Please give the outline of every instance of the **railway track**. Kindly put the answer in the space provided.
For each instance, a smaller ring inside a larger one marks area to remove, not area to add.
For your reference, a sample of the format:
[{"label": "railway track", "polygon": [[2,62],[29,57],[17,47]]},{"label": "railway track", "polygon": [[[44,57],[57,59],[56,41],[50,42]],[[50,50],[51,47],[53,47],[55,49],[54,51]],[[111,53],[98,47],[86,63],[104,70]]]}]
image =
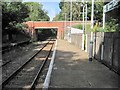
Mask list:
[{"label": "railway track", "polygon": [[[21,59],[12,60],[4,63],[5,64],[2,64],[0,68],[2,68],[2,78],[3,82],[11,75],[16,72],[13,71],[15,71],[23,65],[26,64],[24,63],[30,60],[28,59],[30,59],[33,57],[44,48],[49,41],[50,40],[46,41],[39,45],[39,47],[37,46],[38,51],[33,52],[31,53],[27,53],[29,54],[25,55],[25,58]],[[31,58],[29,58],[30,56]]]},{"label": "railway track", "polygon": [[[1,61],[0,68],[5,66],[13,61],[15,60],[13,60],[9,59],[11,60],[7,59],[6,61],[2,62]],[[41,46],[43,44],[46,42],[41,42]],[[15,51],[11,51],[14,52],[15,54]],[[21,41],[21,46],[22,44],[22,43]],[[25,42],[23,42],[23,43],[27,43]],[[17,47],[20,48],[22,47]],[[5,58],[5,53],[4,56]],[[43,46],[44,46],[45,45],[43,45]],[[31,47],[30,46],[30,48],[31,48]],[[7,53],[7,55],[8,55],[8,54]]]},{"label": "railway track", "polygon": [[16,43],[12,43],[6,46],[3,46],[0,51],[0,53],[4,54],[5,52],[9,51],[15,47],[17,46],[21,46],[21,45],[30,43],[30,40],[26,40],[28,41],[24,41]]},{"label": "railway track", "polygon": [[27,89],[25,88],[30,89],[34,89],[37,84],[38,79],[43,68],[49,56],[53,46],[54,42],[55,41],[49,41],[45,46],[36,53],[28,60],[14,72],[5,80],[2,82],[2,86],[3,90],[6,89],[4,90],[11,88],[9,89],[14,88],[18,88]]},{"label": "railway track", "polygon": [[6,65],[12,61],[10,60],[4,63],[5,64],[0,65],[0,68]]}]

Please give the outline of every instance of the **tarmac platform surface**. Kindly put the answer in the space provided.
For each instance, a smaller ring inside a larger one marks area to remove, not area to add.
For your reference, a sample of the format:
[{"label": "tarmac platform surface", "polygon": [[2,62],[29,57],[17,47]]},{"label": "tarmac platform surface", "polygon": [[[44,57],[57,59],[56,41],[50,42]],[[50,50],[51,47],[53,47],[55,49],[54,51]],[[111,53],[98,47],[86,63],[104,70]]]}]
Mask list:
[{"label": "tarmac platform surface", "polygon": [[88,59],[88,54],[86,52],[64,40],[59,40],[58,38],[58,43],[56,53],[54,64],[51,76],[50,83],[49,87],[52,88],[118,88],[119,83],[118,82],[119,76],[114,72],[110,70],[108,70],[110,69],[99,62],[95,60],[94,59],[91,63]]}]

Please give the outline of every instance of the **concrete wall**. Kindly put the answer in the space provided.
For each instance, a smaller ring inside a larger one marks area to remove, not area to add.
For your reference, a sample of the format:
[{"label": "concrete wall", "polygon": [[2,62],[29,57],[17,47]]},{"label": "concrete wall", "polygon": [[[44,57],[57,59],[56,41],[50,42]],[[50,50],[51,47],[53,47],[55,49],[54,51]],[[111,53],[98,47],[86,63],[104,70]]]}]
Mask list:
[{"label": "concrete wall", "polygon": [[90,32],[87,32],[86,35],[87,35],[86,40],[87,41],[86,44],[86,49],[88,50],[86,50],[88,53],[89,55],[89,48],[90,44],[91,36]]},{"label": "concrete wall", "polygon": [[75,45],[81,49],[82,47],[82,34],[71,34],[71,43]]},{"label": "concrete wall", "polygon": [[95,49],[94,47],[94,52],[95,56],[94,57],[99,60],[101,59],[101,50],[102,42],[104,38],[103,34],[104,36],[104,33],[100,32],[98,33],[96,33],[95,38],[96,36],[96,41],[94,43]]},{"label": "concrete wall", "polygon": [[[82,48],[82,38],[83,34],[81,33],[77,33],[75,34],[71,34],[71,43],[80,48],[81,50]],[[86,50],[89,54],[89,49],[90,41],[91,35],[90,37],[90,32],[85,35],[87,35],[86,39],[87,41],[85,43],[86,47],[85,45],[86,49]]]},{"label": "concrete wall", "polygon": [[104,60],[111,66],[115,69],[118,67],[118,58],[119,54],[118,51],[120,48],[118,45],[118,42],[120,42],[120,33],[105,33],[104,38],[104,49],[105,47],[104,54]]},{"label": "concrete wall", "polygon": [[100,55],[101,57],[101,51],[102,39],[104,39],[104,46],[103,61],[102,62],[110,68],[114,70],[119,73],[120,73],[120,72],[117,71],[120,69],[119,63],[120,61],[119,57],[118,59],[119,55],[120,55],[118,50],[120,49],[119,42],[120,44],[120,33],[118,32],[119,33],[115,32],[117,33],[110,32],[108,32],[103,34],[101,33],[97,33],[96,38],[96,48],[95,46],[96,50],[96,53],[95,58],[99,60],[101,60]]},{"label": "concrete wall", "polygon": [[[120,74],[120,64],[119,66],[120,62],[120,58],[119,60],[120,56],[120,52],[119,54],[120,50],[120,32],[116,32],[112,33],[114,32],[110,32],[102,33],[104,32],[100,33],[102,32],[97,32],[96,35],[93,36],[96,37],[96,41],[94,37],[94,41],[95,40],[93,47],[95,48],[93,48],[93,52],[94,58],[100,61],[106,65],[110,68],[114,70]],[[71,37],[71,43],[75,45],[81,49],[82,47],[82,34],[72,34]],[[87,51],[89,55],[90,36],[91,37],[90,33],[91,32],[87,33],[87,41],[86,46],[87,44]],[[103,53],[104,51],[103,56],[103,61],[101,61],[101,51],[102,41],[104,41],[104,45],[103,49],[104,47],[103,51],[104,49]]]}]

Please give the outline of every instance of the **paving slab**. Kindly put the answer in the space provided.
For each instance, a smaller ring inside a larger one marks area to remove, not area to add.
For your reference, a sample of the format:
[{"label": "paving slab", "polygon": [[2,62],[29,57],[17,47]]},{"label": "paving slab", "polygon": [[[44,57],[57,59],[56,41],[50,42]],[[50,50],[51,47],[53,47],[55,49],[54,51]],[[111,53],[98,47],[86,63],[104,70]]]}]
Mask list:
[{"label": "paving slab", "polygon": [[114,72],[110,70],[108,70],[110,69],[99,62],[95,60],[94,59],[91,63],[88,59],[88,54],[86,52],[82,51],[81,50],[81,49],[75,46],[64,40],[58,40],[57,50],[56,53],[55,60],[52,73],[51,75],[50,88],[117,88],[119,87],[118,78],[119,80],[119,75]]}]

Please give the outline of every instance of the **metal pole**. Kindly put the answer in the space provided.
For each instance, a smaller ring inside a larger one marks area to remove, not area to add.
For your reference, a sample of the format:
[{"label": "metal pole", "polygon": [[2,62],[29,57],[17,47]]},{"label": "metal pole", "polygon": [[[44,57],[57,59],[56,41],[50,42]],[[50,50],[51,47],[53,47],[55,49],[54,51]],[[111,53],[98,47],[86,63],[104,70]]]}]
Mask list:
[{"label": "metal pole", "polygon": [[[87,0],[85,6],[86,4],[86,18],[85,16],[86,23],[87,25]],[[86,29],[86,28],[85,27],[85,29]]]},{"label": "metal pole", "polygon": [[[103,60],[104,50],[104,31],[102,37],[103,37],[102,40],[101,53],[101,60]],[[105,11],[104,13],[105,7],[103,5],[103,30],[105,27]]]},{"label": "metal pole", "polygon": [[34,22],[33,20],[32,27],[32,41],[34,41]]},{"label": "metal pole", "polygon": [[85,30],[84,24],[84,20],[85,22],[84,18],[85,14],[84,16],[84,0],[83,1],[83,34],[84,32],[84,28]]},{"label": "metal pole", "polygon": [[105,7],[103,5],[103,30],[105,27],[105,12],[104,11]]},{"label": "metal pole", "polygon": [[64,30],[64,39],[66,39],[66,12],[65,14],[65,19]]},{"label": "metal pole", "polygon": [[[89,61],[92,61],[93,53],[93,32],[91,30],[91,39],[90,44],[89,57]],[[91,18],[91,28],[93,31],[93,27],[94,21],[93,23],[94,11],[94,0],[92,0],[92,5]]]},{"label": "metal pole", "polygon": [[[85,19],[86,17],[85,21],[86,19],[85,28],[85,33],[86,33],[87,25],[87,0],[86,3],[86,15]],[[84,35],[86,35],[85,41],[86,39],[86,46],[85,50],[87,53],[87,34]]]},{"label": "metal pole", "polygon": [[70,27],[69,38],[69,42],[71,42],[71,28],[72,24],[71,26],[72,16],[72,0],[71,0],[70,11],[71,11],[70,16]]},{"label": "metal pole", "polygon": [[84,26],[84,0],[82,1],[83,3],[83,29],[82,42],[82,50],[84,50],[84,37],[85,33]]}]

